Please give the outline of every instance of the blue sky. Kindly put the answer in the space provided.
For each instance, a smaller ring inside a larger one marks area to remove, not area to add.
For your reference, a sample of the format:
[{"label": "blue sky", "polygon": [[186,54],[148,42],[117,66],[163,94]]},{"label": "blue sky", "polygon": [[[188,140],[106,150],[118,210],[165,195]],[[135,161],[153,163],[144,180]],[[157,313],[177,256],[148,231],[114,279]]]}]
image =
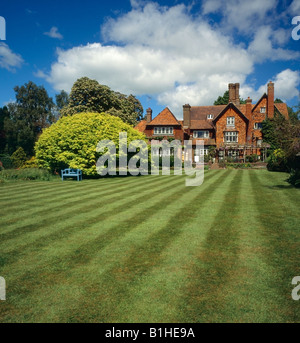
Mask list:
[{"label": "blue sky", "polygon": [[275,82],[275,96],[283,99],[292,106],[298,103],[300,79],[300,41],[292,40],[292,18],[300,15],[300,0],[258,0],[246,1],[242,0],[162,1],[123,0],[119,1],[78,0],[68,1],[11,0],[0,3],[0,15],[6,19],[6,40],[0,41],[0,107],[15,99],[14,86],[22,85],[30,80],[45,87],[52,97],[62,89],[69,91],[78,77],[87,76],[126,94],[132,93],[140,99],[145,111],[150,105],[156,114],[167,106],[178,116],[182,116],[182,105],[186,103],[193,105],[210,105],[218,95],[223,94],[230,82],[241,82],[241,96],[245,98],[249,96],[255,101],[266,91],[266,84],[271,80]]}]

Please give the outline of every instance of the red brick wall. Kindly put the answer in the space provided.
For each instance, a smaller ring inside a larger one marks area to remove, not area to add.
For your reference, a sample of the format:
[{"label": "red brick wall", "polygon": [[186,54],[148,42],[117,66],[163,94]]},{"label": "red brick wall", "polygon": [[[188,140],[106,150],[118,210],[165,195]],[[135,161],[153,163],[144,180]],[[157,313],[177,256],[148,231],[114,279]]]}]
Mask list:
[{"label": "red brick wall", "polygon": [[[216,122],[216,142],[217,148],[218,148],[224,144],[224,131],[237,131],[238,133],[238,144],[246,144],[247,124],[245,121],[245,119],[240,116],[234,109],[230,108],[229,108],[225,114]],[[227,117],[235,117],[235,128],[231,127],[227,127]]]},{"label": "red brick wall", "polygon": [[[267,99],[265,98],[263,98],[261,102],[259,104],[255,109],[252,114],[250,120],[248,133],[249,137],[254,138],[262,139],[262,137],[261,130],[255,130],[254,128],[254,124],[257,123],[261,123],[266,119],[267,115],[267,109],[268,111],[267,103]],[[263,107],[267,108],[266,109],[266,113],[260,113],[260,109]],[[253,142],[252,139],[250,142],[254,143]]]},{"label": "red brick wall", "polygon": [[[144,132],[147,137],[155,138],[158,137],[162,137],[173,138],[177,140],[183,140],[183,131],[180,125],[180,127],[173,126],[173,131],[174,135],[154,135],[154,126],[147,126],[145,131]],[[165,126],[168,127],[172,127],[171,125],[169,126]],[[162,125],[161,127],[163,127]]]}]

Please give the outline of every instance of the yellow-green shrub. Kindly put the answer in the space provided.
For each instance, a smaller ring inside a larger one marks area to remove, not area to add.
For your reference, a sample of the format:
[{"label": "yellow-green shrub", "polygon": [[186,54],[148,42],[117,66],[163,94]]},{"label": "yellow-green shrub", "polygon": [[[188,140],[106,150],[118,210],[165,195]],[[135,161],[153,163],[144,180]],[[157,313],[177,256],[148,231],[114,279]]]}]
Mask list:
[{"label": "yellow-green shrub", "polygon": [[114,142],[117,148],[119,144],[119,132],[127,132],[128,138],[128,143],[134,140],[145,140],[145,136],[118,118],[104,113],[80,113],[75,115],[62,117],[54,124],[50,127],[44,130],[35,146],[36,156],[39,167],[45,168],[54,171],[59,171],[67,167],[81,169],[86,176],[93,176],[97,175],[96,164],[99,155],[96,151],[97,144],[102,140],[110,140]]}]

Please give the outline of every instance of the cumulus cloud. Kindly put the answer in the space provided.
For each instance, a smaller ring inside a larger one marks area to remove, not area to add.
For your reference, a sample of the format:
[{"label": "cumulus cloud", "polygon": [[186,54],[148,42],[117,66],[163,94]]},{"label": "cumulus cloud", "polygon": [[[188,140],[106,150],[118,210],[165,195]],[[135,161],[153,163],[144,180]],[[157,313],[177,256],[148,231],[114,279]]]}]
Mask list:
[{"label": "cumulus cloud", "polygon": [[[271,32],[271,26],[265,23],[258,27],[248,47],[235,43],[231,35],[215,28],[202,16],[191,15],[189,7],[181,4],[171,7],[161,6],[157,3],[135,0],[131,0],[132,10],[116,19],[108,19],[101,30],[104,44],[96,43],[77,47],[67,50],[58,49],[56,61],[47,75],[40,71],[39,75],[46,78],[57,90],[70,90],[74,82],[80,77],[87,76],[109,86],[113,89],[128,94],[155,96],[162,105],[169,106],[176,115],[181,116],[183,103],[210,105],[225,90],[230,82],[240,82],[244,90],[250,92],[244,96],[258,94],[255,90],[245,84],[248,76],[253,72],[255,63],[270,60],[289,60],[299,57],[299,53],[286,50],[275,46],[275,44],[285,44],[286,32],[280,29]],[[248,21],[256,15],[261,18],[276,4],[276,0],[246,2],[239,0],[228,0],[233,4],[240,4],[243,10],[239,10],[236,23],[244,20]],[[221,0],[204,1],[204,13],[220,11]],[[227,3],[222,2],[228,20],[236,14],[230,12]]]},{"label": "cumulus cloud", "polygon": [[1,42],[0,45],[0,67],[6,69],[10,71],[15,71],[15,68],[20,68],[23,63],[24,62],[22,57],[11,50],[7,44]]},{"label": "cumulus cloud", "polygon": [[291,14],[297,16],[295,15],[300,15],[300,4],[299,0],[293,0],[293,1],[290,6],[289,9],[289,11]]},{"label": "cumulus cloud", "polygon": [[222,0],[203,0],[203,14],[217,13],[221,13],[223,16],[222,27],[229,29],[237,29],[243,33],[247,33],[250,35],[261,25],[274,20],[274,16],[270,15],[266,15],[273,13],[276,9],[279,0],[263,0],[265,1],[257,0],[246,1],[242,0],[226,0],[226,2]]},{"label": "cumulus cloud", "polygon": [[60,34],[57,27],[52,27],[49,32],[45,32],[44,35],[46,35],[52,38],[57,39],[61,39],[59,40],[63,39],[63,38],[62,34]]},{"label": "cumulus cloud", "polygon": [[281,48],[274,48],[272,43],[272,39],[276,40],[280,42],[285,41],[286,37],[286,32],[283,30],[279,30],[275,31],[269,26],[262,26],[257,30],[254,40],[250,44],[248,50],[252,56],[254,61],[262,63],[266,60],[270,60],[274,61],[279,60],[295,60],[300,57],[300,53],[295,51],[290,50]]}]

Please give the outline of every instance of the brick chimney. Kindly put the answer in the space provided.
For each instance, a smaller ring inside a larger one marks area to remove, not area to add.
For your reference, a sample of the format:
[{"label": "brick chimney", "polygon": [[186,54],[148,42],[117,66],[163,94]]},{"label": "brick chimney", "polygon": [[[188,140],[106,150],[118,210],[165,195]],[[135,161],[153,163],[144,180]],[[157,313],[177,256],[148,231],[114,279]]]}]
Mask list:
[{"label": "brick chimney", "polygon": [[239,109],[240,105],[240,97],[239,93],[240,89],[240,83],[232,84],[233,83],[229,84],[229,103],[232,103],[235,104]]},{"label": "brick chimney", "polygon": [[236,92],[235,87],[236,89],[235,84],[231,84],[233,83],[229,84],[229,103],[234,103],[235,105]]},{"label": "brick chimney", "polygon": [[190,115],[191,106],[188,104],[187,104],[183,106],[183,115],[184,123],[184,127],[189,128],[190,128],[191,124],[191,113]]},{"label": "brick chimney", "polygon": [[248,99],[246,101],[246,116],[249,120],[251,119],[252,109],[252,100],[249,96]]},{"label": "brick chimney", "polygon": [[246,117],[248,118],[249,122],[247,137],[249,138],[251,136],[252,130],[254,126],[252,115],[252,100],[249,96],[248,99],[246,101]]},{"label": "brick chimney", "polygon": [[150,123],[152,120],[152,109],[150,108],[148,108],[147,111],[146,119],[147,123]]},{"label": "brick chimney", "polygon": [[269,82],[268,85],[268,107],[267,112],[268,118],[273,118],[274,116],[274,84],[273,82]]},{"label": "brick chimney", "polygon": [[240,85],[241,84],[237,83],[235,85],[235,104],[239,109],[240,107]]}]

